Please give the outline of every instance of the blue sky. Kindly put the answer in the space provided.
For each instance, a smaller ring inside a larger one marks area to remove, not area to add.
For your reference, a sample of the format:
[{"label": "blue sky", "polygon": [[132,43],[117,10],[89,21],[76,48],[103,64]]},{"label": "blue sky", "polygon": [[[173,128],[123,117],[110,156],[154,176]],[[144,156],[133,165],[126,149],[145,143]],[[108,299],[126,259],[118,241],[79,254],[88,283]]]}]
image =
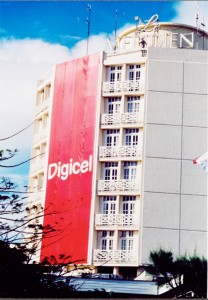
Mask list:
[{"label": "blue sky", "polygon": [[91,4],[91,34],[95,35],[102,32],[111,33],[115,27],[115,14],[117,9],[118,15],[118,27],[122,27],[127,23],[134,23],[134,17],[137,15],[144,20],[149,19],[154,13],[159,13],[160,17],[160,21],[168,21],[176,16],[175,2],[169,1],[105,1],[65,1],[61,2],[57,1],[29,1],[15,2],[4,1],[0,3],[0,16],[1,38],[17,38],[19,39],[30,38],[34,39],[39,38],[51,43],[58,43],[67,47],[71,47],[79,40],[87,37],[87,28],[86,19],[88,15],[87,5]]},{"label": "blue sky", "polygon": [[[118,34],[128,27],[135,25],[134,17],[138,16],[144,21],[148,19],[154,14],[158,14],[160,22],[167,22],[171,21],[188,24],[195,25],[196,1],[160,1],[54,1],[0,1],[0,99],[1,103],[0,118],[0,139],[8,136],[24,128],[34,120],[37,81],[40,76],[52,68],[55,64],[75,58],[86,54],[87,25],[86,21],[88,14],[87,5],[91,4],[91,24],[89,48],[89,53],[106,50],[108,37],[113,43],[115,24],[116,9],[118,13],[117,26]],[[0,149],[12,149],[16,148],[20,151],[13,160],[7,161],[9,165],[16,164],[28,159],[31,154],[33,128],[31,127],[14,138],[4,141],[0,141]],[[9,176],[21,186],[26,184],[29,170],[29,163],[16,168],[0,168],[0,176]],[[200,20],[204,22],[205,13],[208,9],[208,1],[199,1]]]}]

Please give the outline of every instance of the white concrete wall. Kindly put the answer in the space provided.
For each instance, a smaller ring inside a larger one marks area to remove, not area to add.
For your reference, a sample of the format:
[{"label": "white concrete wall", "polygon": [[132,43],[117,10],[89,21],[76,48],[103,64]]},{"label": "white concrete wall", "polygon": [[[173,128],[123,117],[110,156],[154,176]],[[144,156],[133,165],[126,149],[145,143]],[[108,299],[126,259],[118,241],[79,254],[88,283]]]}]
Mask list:
[{"label": "white concrete wall", "polygon": [[174,255],[193,254],[195,250],[197,254],[206,256],[207,252],[206,246],[207,242],[206,234],[207,226],[207,175],[199,166],[193,164],[193,159],[207,152],[208,86],[208,52],[204,51],[177,49],[168,49],[150,48],[148,52],[147,63],[145,120],[144,133],[144,163],[142,199],[143,211],[143,221],[141,229],[141,263],[147,262],[150,251],[161,247],[172,251]]}]

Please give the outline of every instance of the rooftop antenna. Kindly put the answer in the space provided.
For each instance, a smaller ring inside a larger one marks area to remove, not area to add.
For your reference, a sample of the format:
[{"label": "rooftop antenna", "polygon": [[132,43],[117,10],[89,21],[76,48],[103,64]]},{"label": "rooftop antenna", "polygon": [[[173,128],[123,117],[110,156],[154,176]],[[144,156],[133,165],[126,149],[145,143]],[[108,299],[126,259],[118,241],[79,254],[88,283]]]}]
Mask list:
[{"label": "rooftop antenna", "polygon": [[[195,15],[196,20],[197,34],[198,37],[202,37],[203,39],[202,43],[203,49],[204,51],[204,36],[205,34],[204,29],[205,25],[204,20],[204,16],[203,18],[203,22],[200,22],[199,17],[199,1],[196,2],[196,8],[195,6],[196,10]],[[199,30],[202,25],[202,29],[199,34]]]},{"label": "rooftop antenna", "polygon": [[88,27],[87,32],[87,56],[88,54],[89,41],[90,33],[90,22],[91,10],[91,6],[89,3],[87,6],[88,14],[88,16],[86,20],[87,24],[87,29]]},{"label": "rooftop antenna", "polygon": [[108,37],[106,40],[108,45],[111,51],[112,49],[113,51],[113,47]]},{"label": "rooftop antenna", "polygon": [[196,24],[197,32],[198,34],[199,24],[199,3],[200,2],[196,1],[195,10],[195,16]]},{"label": "rooftop antenna", "polygon": [[116,9],[115,14],[115,42],[116,44],[117,36],[117,30],[118,16],[118,12]]},{"label": "rooftop antenna", "polygon": [[137,16],[135,16],[134,19],[136,23],[135,28],[136,26],[135,35],[135,41],[134,42],[136,47],[137,42],[137,39],[139,31],[138,24],[139,26],[139,17]]},{"label": "rooftop antenna", "polygon": [[139,17],[137,16],[136,15],[134,19],[136,23],[136,29],[135,33],[137,34],[138,33],[138,29]]},{"label": "rooftop antenna", "polygon": [[204,49],[204,36],[205,34],[204,29],[205,25],[204,20],[204,16],[203,19],[203,24],[202,21],[200,25],[204,28],[202,29],[203,43],[203,51]]}]

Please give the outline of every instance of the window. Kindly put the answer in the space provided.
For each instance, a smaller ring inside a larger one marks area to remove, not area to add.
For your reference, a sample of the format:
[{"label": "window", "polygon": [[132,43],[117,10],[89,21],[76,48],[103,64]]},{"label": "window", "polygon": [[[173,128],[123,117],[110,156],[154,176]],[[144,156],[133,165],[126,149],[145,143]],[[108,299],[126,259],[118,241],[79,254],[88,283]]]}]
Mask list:
[{"label": "window", "polygon": [[34,148],[33,152],[33,156],[37,156],[41,154],[41,150],[39,145],[38,147]]},{"label": "window", "polygon": [[119,143],[119,137],[120,133],[119,129],[114,129],[112,130],[106,130],[105,139],[105,146],[117,146]]},{"label": "window", "polygon": [[132,231],[121,231],[120,240],[121,250],[123,250],[132,251],[133,250],[134,242],[134,232]]},{"label": "window", "polygon": [[39,174],[38,183],[38,189],[42,189],[43,188],[44,174],[45,173],[41,173]]},{"label": "window", "polygon": [[37,93],[37,105],[38,105],[44,102],[50,95],[51,89],[51,85],[49,84],[47,85]]},{"label": "window", "polygon": [[111,66],[113,67],[109,67],[108,70],[108,81],[113,82],[121,81],[122,67],[120,66]]},{"label": "window", "polygon": [[140,96],[131,96],[127,97],[127,112],[130,113],[134,113],[139,112],[139,106]]},{"label": "window", "polygon": [[108,162],[104,164],[104,180],[113,180],[113,181],[117,180],[118,170],[118,162]]},{"label": "window", "polygon": [[43,129],[47,127],[48,121],[48,114],[44,114],[43,117],[42,123]]},{"label": "window", "polygon": [[124,179],[129,180],[134,180],[136,179],[137,163],[138,162],[124,162],[124,166],[123,171],[124,175]]},{"label": "window", "polygon": [[133,81],[138,80],[140,79],[140,75],[141,65],[129,65],[128,72],[128,79]]},{"label": "window", "polygon": [[45,99],[47,99],[50,95],[51,85],[50,84],[46,86],[45,89]]},{"label": "window", "polygon": [[100,234],[100,244],[101,250],[113,250],[114,238],[114,231],[101,231]]},{"label": "window", "polygon": [[36,177],[32,177],[31,183],[32,191],[37,191],[38,189],[38,176],[34,176]]},{"label": "window", "polygon": [[121,99],[121,97],[109,97],[107,101],[107,114],[111,114],[120,113]]},{"label": "window", "polygon": [[41,154],[45,153],[46,151],[46,143],[42,143],[41,146]]},{"label": "window", "polygon": [[103,198],[102,196],[101,205],[101,210],[102,214],[115,214],[116,208],[116,196],[104,196]]},{"label": "window", "polygon": [[135,206],[136,196],[124,196],[122,199],[122,214],[134,214],[135,210]]},{"label": "window", "polygon": [[131,129],[125,129],[125,145],[130,146],[138,145],[139,129],[137,128],[133,128]]},{"label": "window", "polygon": [[42,103],[44,101],[45,97],[45,92],[43,88],[39,93],[38,91],[38,97],[40,100],[40,102],[38,103]]},{"label": "window", "polygon": [[43,121],[42,117],[36,120],[35,121],[35,133],[37,133],[41,132],[41,131],[43,127]]}]

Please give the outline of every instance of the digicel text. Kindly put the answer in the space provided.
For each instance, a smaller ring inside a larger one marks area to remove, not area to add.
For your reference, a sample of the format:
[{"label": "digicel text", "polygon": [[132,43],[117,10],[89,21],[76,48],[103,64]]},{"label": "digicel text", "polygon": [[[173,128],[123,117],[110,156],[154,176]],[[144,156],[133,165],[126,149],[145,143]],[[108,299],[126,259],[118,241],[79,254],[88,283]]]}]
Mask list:
[{"label": "digicel text", "polygon": [[61,162],[55,163],[50,164],[48,167],[48,180],[49,180],[55,177],[56,175],[63,180],[65,180],[67,179],[69,175],[89,172],[92,171],[92,155],[90,155],[88,160],[85,160],[80,163],[81,162],[73,162],[73,159],[71,159],[70,158],[69,163],[62,164]]}]

